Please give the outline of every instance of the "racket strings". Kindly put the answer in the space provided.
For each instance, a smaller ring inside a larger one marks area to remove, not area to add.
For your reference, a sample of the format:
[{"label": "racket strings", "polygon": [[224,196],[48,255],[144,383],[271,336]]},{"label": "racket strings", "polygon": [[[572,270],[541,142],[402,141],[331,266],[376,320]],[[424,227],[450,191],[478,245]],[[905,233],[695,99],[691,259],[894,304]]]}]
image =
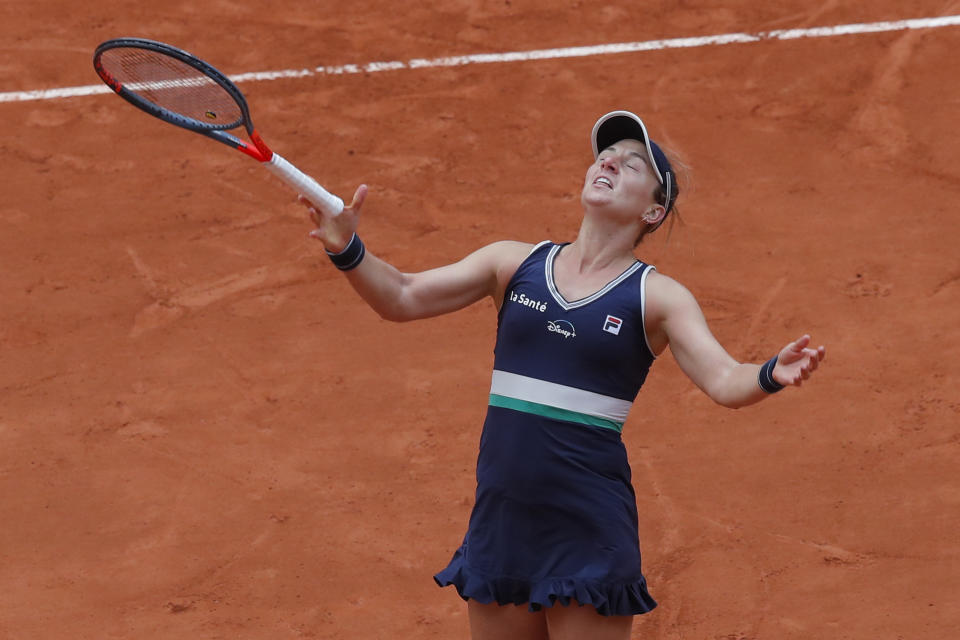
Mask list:
[{"label": "racket strings", "polygon": [[234,98],[216,82],[193,67],[177,59],[159,52],[135,48],[118,47],[104,51],[101,60],[103,68],[127,89],[161,108],[211,129],[228,129],[240,126],[243,120],[243,113]]}]

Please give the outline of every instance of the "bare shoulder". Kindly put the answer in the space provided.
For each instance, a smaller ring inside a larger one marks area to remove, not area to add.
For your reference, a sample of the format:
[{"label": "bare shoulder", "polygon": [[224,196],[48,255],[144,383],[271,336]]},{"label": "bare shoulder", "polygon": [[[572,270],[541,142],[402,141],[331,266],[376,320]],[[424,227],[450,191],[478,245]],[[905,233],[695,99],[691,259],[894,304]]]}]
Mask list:
[{"label": "bare shoulder", "polygon": [[697,304],[694,296],[686,287],[676,280],[657,271],[652,271],[646,281],[646,303],[647,315],[662,319],[669,315],[669,311],[692,303]]},{"label": "bare shoulder", "polygon": [[524,242],[507,240],[492,243],[482,248],[481,251],[486,251],[500,259],[509,260],[514,260],[519,258],[520,263],[528,255],[535,245]]},{"label": "bare shoulder", "polygon": [[494,299],[499,306],[510,280],[522,262],[530,253],[535,245],[528,243],[516,241],[498,241],[481,248],[470,257],[484,262],[495,278]]},{"label": "bare shoulder", "polygon": [[535,245],[528,243],[516,241],[498,241],[484,246],[470,254],[465,260],[482,262],[498,270],[508,268],[512,265],[514,270],[530,252]]},{"label": "bare shoulder", "polygon": [[458,263],[473,269],[480,269],[491,272],[498,272],[512,268],[513,272],[528,254],[534,245],[515,241],[497,241],[475,250],[465,257]]},{"label": "bare shoulder", "polygon": [[691,316],[695,317],[700,315],[699,306],[692,293],[683,285],[669,276],[654,271],[647,277],[645,291],[645,325],[650,345],[655,354],[659,355],[670,342],[671,324],[676,324]]}]

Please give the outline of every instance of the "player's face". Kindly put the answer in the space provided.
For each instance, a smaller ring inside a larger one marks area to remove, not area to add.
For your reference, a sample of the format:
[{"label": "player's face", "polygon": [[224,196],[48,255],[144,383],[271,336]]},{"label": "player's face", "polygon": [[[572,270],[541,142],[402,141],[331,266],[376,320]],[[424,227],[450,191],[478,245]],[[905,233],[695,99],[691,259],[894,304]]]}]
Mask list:
[{"label": "player's face", "polygon": [[624,139],[604,149],[587,171],[582,197],[583,204],[597,206],[610,205],[634,213],[644,210],[654,203],[654,196],[659,182],[649,161],[645,145],[638,140]]}]

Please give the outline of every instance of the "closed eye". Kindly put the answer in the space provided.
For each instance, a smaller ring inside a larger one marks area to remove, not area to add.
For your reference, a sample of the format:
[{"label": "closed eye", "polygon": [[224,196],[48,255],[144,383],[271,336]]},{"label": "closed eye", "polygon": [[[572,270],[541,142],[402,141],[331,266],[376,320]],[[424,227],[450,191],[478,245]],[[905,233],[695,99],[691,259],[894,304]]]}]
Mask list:
[{"label": "closed eye", "polygon": [[631,152],[629,155],[630,157],[625,165],[639,172],[645,170],[647,163],[647,158],[642,154],[635,152]]},{"label": "closed eye", "polygon": [[[645,155],[636,151],[628,151],[627,155],[627,159],[624,165],[636,172],[641,173],[645,171],[648,161]],[[617,146],[612,145],[598,154],[597,161],[599,162],[617,154],[619,150]]]}]

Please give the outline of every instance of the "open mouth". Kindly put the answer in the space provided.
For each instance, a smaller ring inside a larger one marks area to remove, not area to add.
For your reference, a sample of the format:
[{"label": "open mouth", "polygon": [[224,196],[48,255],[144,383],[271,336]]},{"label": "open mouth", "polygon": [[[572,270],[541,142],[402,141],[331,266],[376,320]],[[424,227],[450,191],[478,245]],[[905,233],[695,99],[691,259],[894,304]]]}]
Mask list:
[{"label": "open mouth", "polygon": [[594,180],[593,185],[602,185],[608,188],[612,189],[613,187],[612,182],[608,178],[604,176],[600,176]]}]

